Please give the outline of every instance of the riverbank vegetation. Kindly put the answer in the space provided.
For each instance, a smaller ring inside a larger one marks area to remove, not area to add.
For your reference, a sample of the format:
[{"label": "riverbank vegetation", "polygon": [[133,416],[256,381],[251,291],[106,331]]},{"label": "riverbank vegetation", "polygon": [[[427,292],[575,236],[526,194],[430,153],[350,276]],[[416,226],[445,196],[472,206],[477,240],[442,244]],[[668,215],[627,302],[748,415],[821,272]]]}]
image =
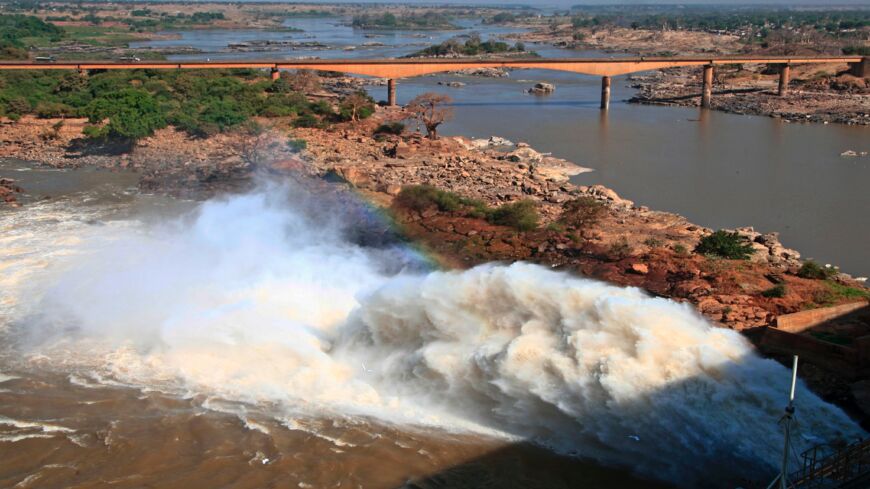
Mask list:
[{"label": "riverbank vegetation", "polygon": [[505,204],[495,208],[490,207],[480,200],[468,198],[455,193],[446,191],[427,185],[404,186],[397,196],[394,203],[398,208],[420,212],[433,208],[439,211],[454,213],[473,218],[484,219],[493,224],[505,226],[521,231],[531,231],[537,228],[540,219],[535,202],[531,200],[522,200]]},{"label": "riverbank vegetation", "polygon": [[710,30],[735,32],[742,30],[753,30],[808,27],[829,32],[857,30],[870,26],[870,10],[839,8],[835,9],[819,8],[792,9],[786,7],[764,6],[755,7],[699,6],[701,5],[676,7],[667,5],[653,6],[575,6],[572,10],[572,17],[575,27],[587,27],[595,25],[614,25],[622,27],[667,30]]},{"label": "riverbank vegetation", "polygon": [[59,42],[65,35],[64,30],[50,23],[45,22],[35,17],[16,14],[14,15],[0,15],[0,59],[28,59],[27,40],[40,38],[53,42]]},{"label": "riverbank vegetation", "polygon": [[433,11],[429,11],[422,13],[411,13],[398,15],[388,12],[381,14],[372,14],[366,13],[354,16],[351,23],[352,27],[361,29],[384,30],[448,30],[457,28],[451,21],[450,17],[442,13]]},{"label": "riverbank vegetation", "polygon": [[523,10],[519,11],[510,11],[500,12],[488,17],[485,17],[482,21],[483,24],[506,24],[524,21],[534,17],[537,14],[531,10]]},{"label": "riverbank vegetation", "polygon": [[195,70],[175,71],[153,70],[120,70],[96,72],[86,76],[75,72],[29,71],[0,73],[0,114],[14,120],[28,113],[43,118],[87,117],[92,124],[85,133],[92,138],[120,138],[133,141],[151,135],[156,129],[171,125],[194,136],[206,137],[237,127],[253,117],[287,117],[293,124],[305,127],[325,127],[337,122],[368,118],[373,112],[373,100],[364,94],[355,93],[345,97],[335,106],[323,100],[309,100],[303,91],[294,90],[294,77],[309,79],[309,74],[288,75],[274,82],[264,72],[255,70]]},{"label": "riverbank vegetation", "polygon": [[408,57],[445,57],[474,56],[498,54],[518,54],[523,53],[528,54],[525,47],[525,44],[519,41],[512,45],[505,42],[492,40],[483,41],[479,34],[474,33],[463,42],[460,38],[453,38],[438,44],[423,49],[409,55]]},{"label": "riverbank vegetation", "polygon": [[[571,26],[578,30],[577,39],[582,40],[586,30],[598,30],[616,27],[655,31],[695,31],[738,36],[744,44],[764,49],[777,47],[803,45],[811,48],[826,49],[832,52],[849,49],[849,54],[866,47],[870,39],[870,10],[841,8],[834,9],[818,8],[795,9],[770,6],[749,7],[705,6],[662,6],[575,6],[569,14]],[[552,28],[560,23],[557,16],[549,20]]]}]

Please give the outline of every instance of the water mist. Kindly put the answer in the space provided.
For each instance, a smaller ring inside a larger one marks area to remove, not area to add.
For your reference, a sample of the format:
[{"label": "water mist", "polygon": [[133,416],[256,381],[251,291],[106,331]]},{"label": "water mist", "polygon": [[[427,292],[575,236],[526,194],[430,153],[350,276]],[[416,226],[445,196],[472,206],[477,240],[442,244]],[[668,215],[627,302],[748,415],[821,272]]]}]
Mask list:
[{"label": "water mist", "polygon": [[[322,209],[319,202],[297,198],[297,189],[275,188],[203,203],[193,214],[160,226],[107,226],[83,236],[71,256],[52,258],[30,300],[23,299],[18,319],[21,350],[36,362],[92,373],[93,377],[145,388],[200,394],[236,401],[270,404],[276,416],[355,416],[428,429],[460,430],[534,441],[560,452],[589,458],[691,486],[709,478],[764,477],[775,472],[782,438],[776,422],[783,409],[789,376],[788,370],[755,354],[750,344],[736,332],[711,326],[688,306],[649,296],[637,289],[613,286],[524,263],[480,266],[466,271],[421,272],[420,257],[404,246],[363,247],[347,239],[349,224],[338,217],[341,209]],[[797,451],[822,440],[852,439],[863,434],[843,413],[799,385]]]}]

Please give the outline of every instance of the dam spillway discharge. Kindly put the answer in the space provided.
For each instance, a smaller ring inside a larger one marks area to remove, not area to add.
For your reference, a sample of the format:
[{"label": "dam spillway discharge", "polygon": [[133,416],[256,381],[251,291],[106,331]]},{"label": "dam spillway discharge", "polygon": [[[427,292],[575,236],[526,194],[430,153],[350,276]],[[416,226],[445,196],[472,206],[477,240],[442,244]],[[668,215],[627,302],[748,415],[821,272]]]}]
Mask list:
[{"label": "dam spillway discharge", "polygon": [[[12,324],[4,334],[13,337],[17,354],[40,368],[79,372],[90,380],[265,406],[276,419],[348,417],[402,427],[532,441],[555,451],[692,487],[711,480],[763,479],[776,472],[781,454],[781,434],[775,422],[781,415],[788,371],[777,363],[760,358],[739,333],[711,326],[688,306],[648,295],[637,289],[617,287],[524,263],[484,265],[463,271],[425,271],[420,257],[403,245],[361,246],[348,239],[348,224],[334,213],[289,197],[291,189],[274,187],[253,193],[205,202],[194,212],[169,223],[148,226],[130,219],[60,238],[47,229],[29,242],[34,246],[66,246],[64,253],[47,253],[49,265],[33,273],[32,289],[13,290],[7,302],[17,304]],[[826,403],[798,383],[799,430],[793,441],[798,452],[826,440],[858,440],[864,432],[838,409]]]}]

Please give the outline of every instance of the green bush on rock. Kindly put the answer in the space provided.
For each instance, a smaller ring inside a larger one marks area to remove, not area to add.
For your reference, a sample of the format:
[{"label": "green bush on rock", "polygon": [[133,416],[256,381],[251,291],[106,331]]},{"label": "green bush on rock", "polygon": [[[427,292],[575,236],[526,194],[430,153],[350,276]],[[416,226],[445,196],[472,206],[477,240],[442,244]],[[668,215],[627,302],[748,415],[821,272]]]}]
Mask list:
[{"label": "green bush on rock", "polygon": [[746,260],[752,255],[754,251],[750,243],[736,232],[730,232],[723,230],[719,230],[711,234],[702,238],[694,251],[705,255],[736,260]]}]

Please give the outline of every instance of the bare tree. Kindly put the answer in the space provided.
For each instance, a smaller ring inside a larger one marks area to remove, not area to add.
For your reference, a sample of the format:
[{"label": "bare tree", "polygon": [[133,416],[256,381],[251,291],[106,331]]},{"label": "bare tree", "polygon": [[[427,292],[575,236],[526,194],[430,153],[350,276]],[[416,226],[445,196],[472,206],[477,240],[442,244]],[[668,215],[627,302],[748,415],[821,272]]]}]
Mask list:
[{"label": "bare tree", "polygon": [[410,101],[406,108],[412,115],[412,117],[416,119],[426,127],[428,138],[433,140],[437,139],[437,129],[439,125],[446,121],[451,119],[453,115],[453,109],[444,105],[452,103],[452,98],[446,95],[430,92],[419,95]]},{"label": "bare tree", "polygon": [[288,79],[289,84],[292,90],[303,93],[310,93],[318,91],[321,88],[320,79],[317,73],[311,70],[303,69],[298,69],[296,72],[289,76]]},{"label": "bare tree", "polygon": [[268,148],[273,141],[273,136],[270,132],[269,128],[261,124],[254,120],[249,120],[237,130],[237,136],[236,149],[240,157],[244,163],[253,168],[260,166],[268,154]]},{"label": "bare tree", "polygon": [[342,108],[346,110],[350,113],[350,121],[356,121],[360,119],[361,112],[364,108],[372,106],[372,102],[369,96],[365,92],[359,91],[351,94],[344,98],[341,103]]}]

